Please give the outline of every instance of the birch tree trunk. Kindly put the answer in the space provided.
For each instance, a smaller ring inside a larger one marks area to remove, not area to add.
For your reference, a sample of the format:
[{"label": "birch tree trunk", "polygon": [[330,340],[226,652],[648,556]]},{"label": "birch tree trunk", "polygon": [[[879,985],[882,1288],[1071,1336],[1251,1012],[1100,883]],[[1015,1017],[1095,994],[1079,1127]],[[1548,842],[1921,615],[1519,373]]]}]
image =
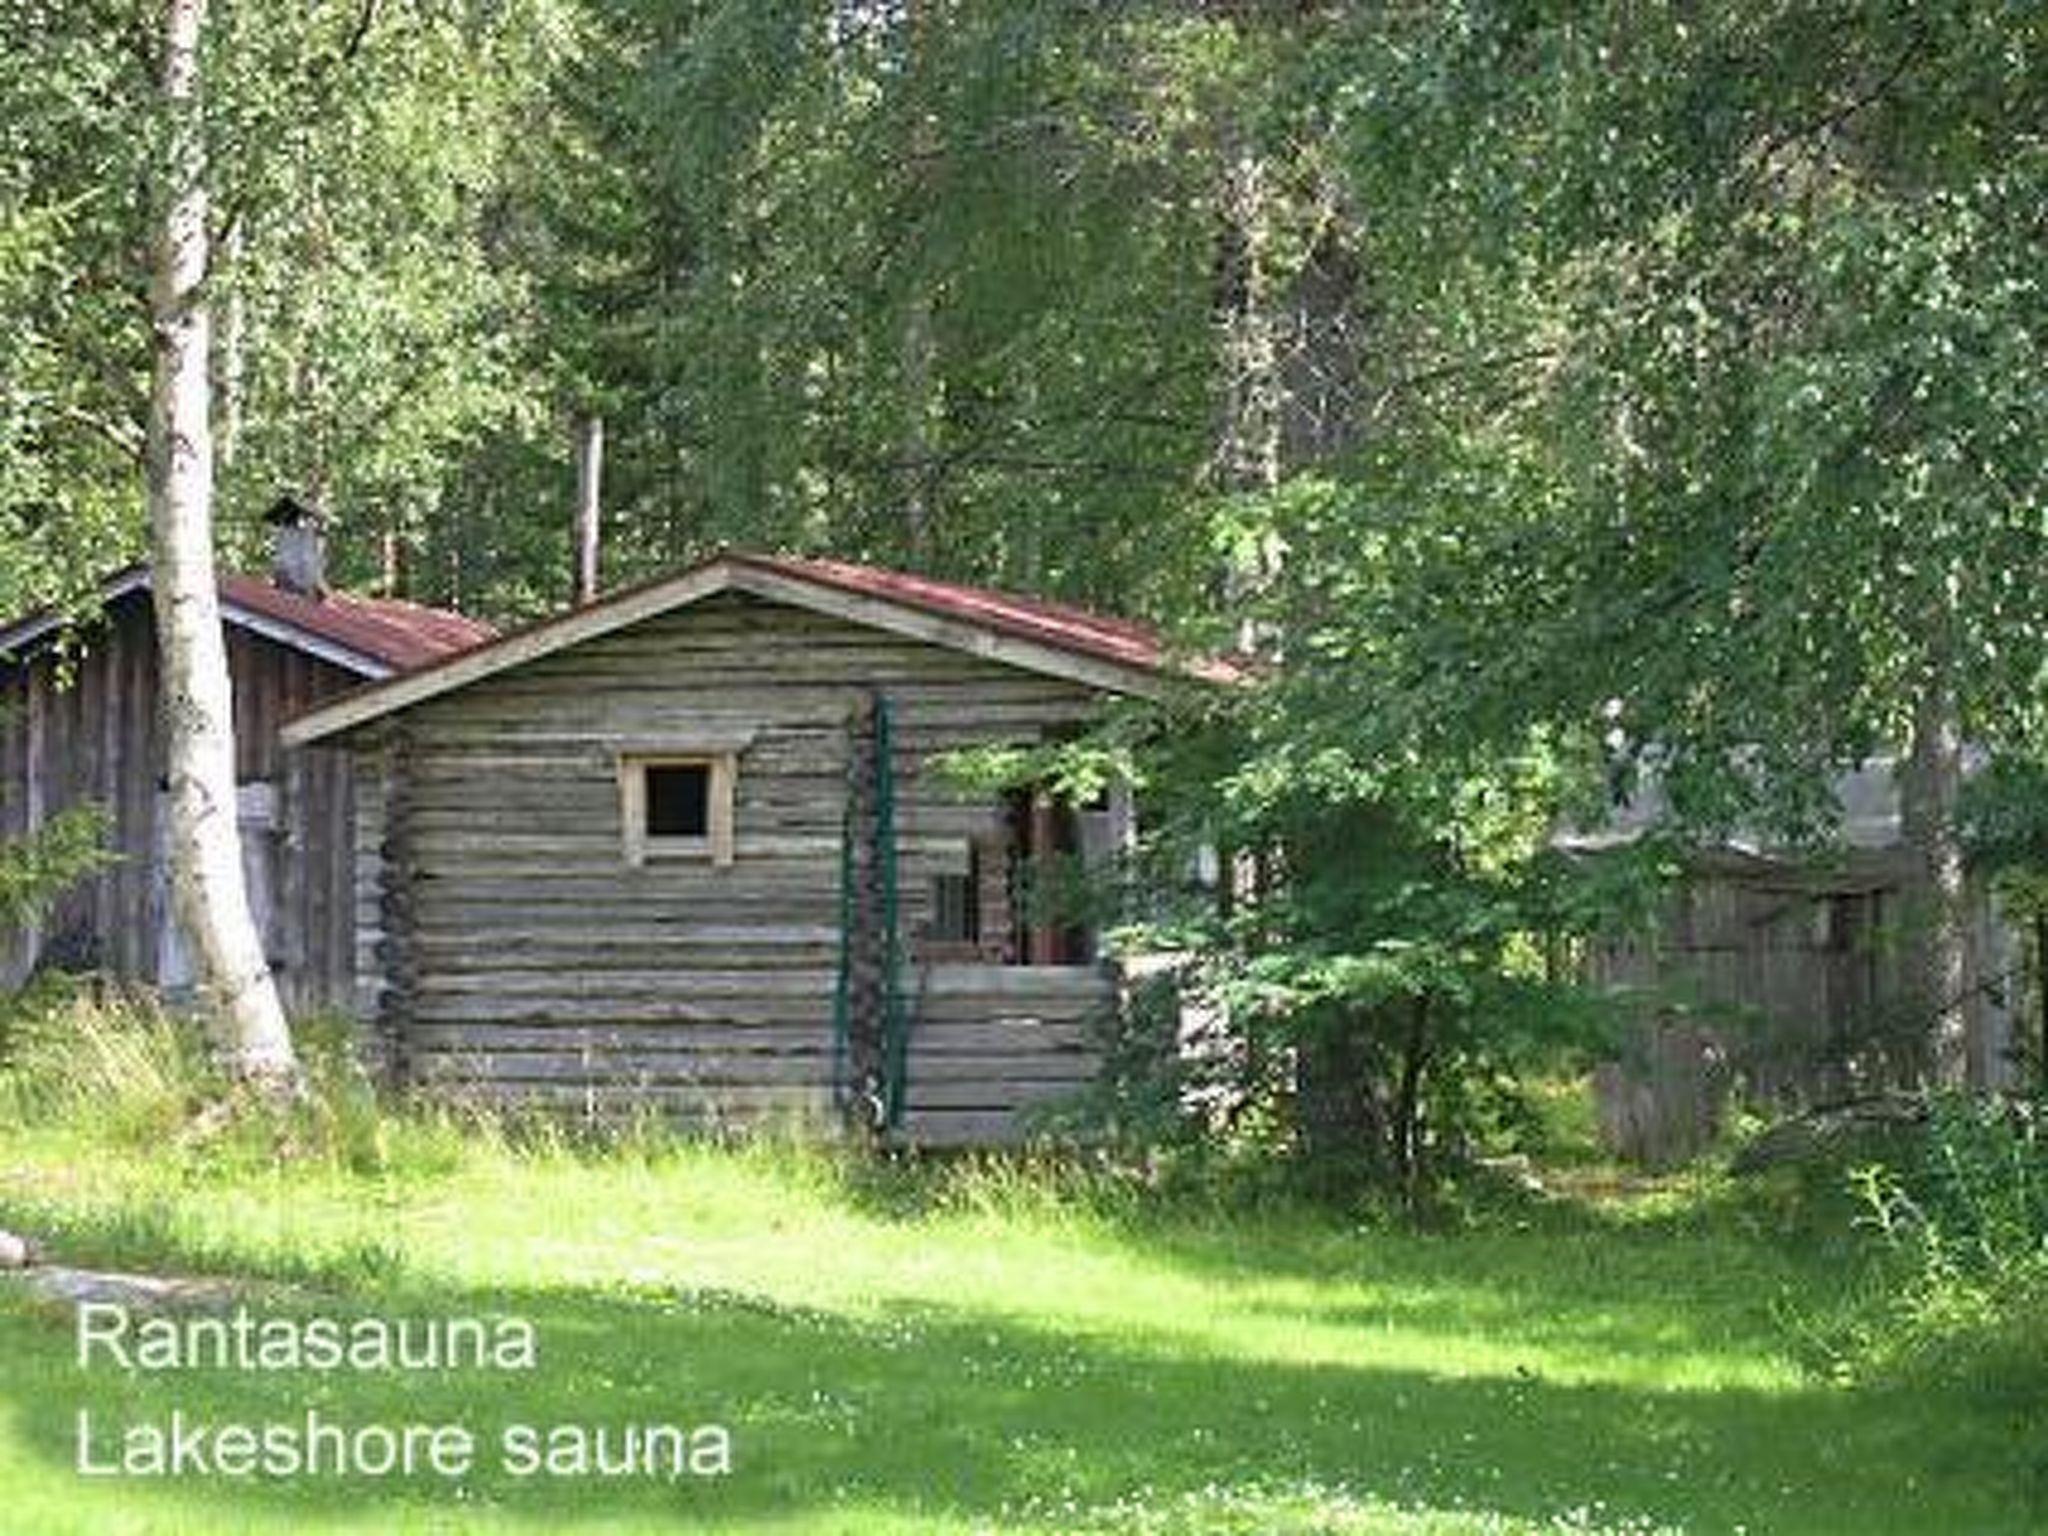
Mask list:
[{"label": "birch tree trunk", "polygon": [[600,589],[601,507],[604,431],[603,418],[593,411],[578,418],[576,446],[576,499],[573,520],[573,559],[572,588],[574,605],[581,606],[596,602]]},{"label": "birch tree trunk", "polygon": [[1900,781],[1902,834],[1916,857],[1916,900],[1909,937],[1916,996],[1926,1025],[1927,1063],[1931,1080],[1947,1087],[1981,1086],[1983,1073],[1976,1059],[1974,1015],[1980,1012],[1966,864],[1958,823],[1958,801],[1962,784],[1963,743],[1954,690],[1943,659],[1937,656],[1916,702],[1912,744]]},{"label": "birch tree trunk", "polygon": [[165,0],[162,86],[168,139],[151,288],[153,375],[146,474],[167,762],[171,885],[175,912],[189,944],[225,1062],[236,1076],[279,1083],[296,1077],[295,1057],[278,995],[247,900],[237,817],[231,686],[214,574],[212,545],[213,461],[210,414],[210,320],[206,296],[209,209],[199,89],[205,0]]},{"label": "birch tree trunk", "polygon": [[1216,449],[1217,480],[1229,492],[1263,492],[1275,488],[1282,479],[1281,440],[1282,392],[1270,268],[1272,202],[1266,162],[1235,123],[1226,120],[1221,131],[1220,225],[1214,302],[1223,389]]}]

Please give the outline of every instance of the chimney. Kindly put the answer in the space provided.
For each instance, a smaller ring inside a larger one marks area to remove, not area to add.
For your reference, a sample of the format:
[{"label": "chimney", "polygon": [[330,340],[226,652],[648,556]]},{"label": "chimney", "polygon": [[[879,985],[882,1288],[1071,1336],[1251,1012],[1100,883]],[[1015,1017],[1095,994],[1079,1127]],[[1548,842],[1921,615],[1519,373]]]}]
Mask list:
[{"label": "chimney", "polygon": [[320,511],[287,494],[280,496],[265,515],[265,519],[275,530],[272,581],[279,589],[317,600],[326,596],[324,519]]}]

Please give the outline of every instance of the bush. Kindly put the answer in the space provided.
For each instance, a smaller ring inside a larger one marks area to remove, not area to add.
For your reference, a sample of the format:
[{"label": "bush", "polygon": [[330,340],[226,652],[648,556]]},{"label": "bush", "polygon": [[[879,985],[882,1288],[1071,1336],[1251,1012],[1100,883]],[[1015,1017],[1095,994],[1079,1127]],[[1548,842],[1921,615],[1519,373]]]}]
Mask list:
[{"label": "bush", "polygon": [[115,861],[117,856],[105,846],[109,818],[104,808],[85,804],[61,812],[32,832],[16,840],[0,842],[0,928],[13,928],[28,922],[44,912],[55,899],[81,879]]},{"label": "bush", "polygon": [[1936,1099],[1911,1154],[1892,1163],[1867,1163],[1850,1174],[1865,1222],[1904,1266],[1902,1278],[1858,1331],[1855,1352],[1863,1369],[1877,1374],[1940,1375],[2048,1399],[2048,1343],[2037,1323],[2048,1307],[2048,1137],[2041,1105],[1958,1097]]}]

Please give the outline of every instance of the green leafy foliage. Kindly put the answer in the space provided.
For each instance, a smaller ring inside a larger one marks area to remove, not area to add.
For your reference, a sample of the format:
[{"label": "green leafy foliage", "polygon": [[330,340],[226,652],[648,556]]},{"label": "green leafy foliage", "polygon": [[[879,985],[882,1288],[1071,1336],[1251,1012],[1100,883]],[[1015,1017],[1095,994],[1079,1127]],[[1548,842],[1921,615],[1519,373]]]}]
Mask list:
[{"label": "green leafy foliage", "polygon": [[[1598,926],[1639,911],[1658,874],[1650,851],[1597,862],[1576,861],[1550,847],[1549,835],[1577,787],[1568,762],[1538,741],[1499,771],[1437,766],[1400,738],[1400,715],[1356,669],[1304,667],[1237,702],[1188,762],[1160,766],[1157,777],[1189,786],[1161,799],[1154,857],[1165,867],[1212,862],[1217,878],[1163,915],[1152,938],[1189,952],[1181,984],[1215,1038],[1194,1053],[1234,1083],[1207,1099],[1330,1172],[1370,1175],[1413,1193],[1470,1157],[1479,1143],[1522,1115],[1520,1085],[1538,1071],[1574,1062],[1604,1039],[1605,1011],[1578,988],[1570,947]],[[1286,601],[1305,604],[1281,630],[1310,655],[1331,637],[1309,614],[1318,594],[1286,586]],[[1356,698],[1357,711],[1332,709],[1331,688]],[[1218,775],[1206,756],[1218,753],[1233,765]]]},{"label": "green leafy foliage", "polygon": [[2024,742],[2035,729],[2044,634],[2029,600],[2043,573],[2041,435],[2044,314],[2031,214],[2042,197],[2040,18],[2016,11],[1729,5],[1531,12],[1484,5],[1437,8],[1400,31],[1363,18],[1335,48],[1371,63],[1340,96],[1358,196],[1379,210],[1367,256],[1398,294],[1387,340],[1413,360],[1378,445],[1353,479],[1358,514],[1376,523],[1409,570],[1381,624],[1421,640],[1417,696],[1470,722],[1611,723],[1628,752],[1655,748],[1677,814],[1706,828],[1748,821],[1811,834],[1829,822],[1828,772],[1904,735],[1929,671],[1954,673],[1966,734],[1987,745]]},{"label": "green leafy foliage", "polygon": [[[467,481],[480,436],[544,433],[547,391],[519,354],[530,290],[510,169],[540,86],[565,42],[570,7],[547,0],[505,4],[231,4],[212,19],[205,65],[208,172],[217,218],[212,289],[223,555],[241,564],[259,557],[259,515],[283,489],[325,501],[335,515],[340,574],[448,599],[476,588],[509,609],[529,590],[478,552],[474,527],[444,499]],[[148,364],[146,202],[125,190],[144,184],[159,132],[155,45],[142,13],[115,5],[50,6],[18,0],[7,9],[9,51],[0,73],[0,509],[0,610],[12,613],[75,594],[141,548],[140,459]]]},{"label": "green leafy foliage", "polygon": [[1989,1395],[2008,1395],[2037,1413],[2048,1400],[2048,1358],[2037,1323],[2048,1298],[2048,1141],[2039,1104],[1998,1104],[1943,1096],[1933,1101],[1926,1125],[1910,1158],[1854,1169],[1853,1182],[1868,1224],[1905,1265],[1904,1280],[1866,1313],[1844,1361],[1850,1369],[1966,1382]]},{"label": "green leafy foliage", "polygon": [[34,920],[71,886],[119,857],[105,847],[109,817],[103,806],[81,805],[56,814],[26,836],[0,843],[0,933]]},{"label": "green leafy foliage", "polygon": [[360,585],[394,580],[405,595],[484,602],[501,611],[531,605],[532,574],[509,572],[457,499],[472,497],[478,442],[548,433],[552,383],[522,353],[533,318],[530,222],[521,206],[522,134],[544,106],[543,86],[573,37],[570,9],[551,0],[518,0],[511,5],[235,7],[214,37],[217,198],[225,208],[217,320],[234,375],[220,402],[235,427],[223,490],[233,524],[247,530],[281,488],[294,488],[332,507],[342,577]]},{"label": "green leafy foliage", "polygon": [[555,241],[549,287],[581,389],[613,411],[615,548],[622,570],[644,569],[729,540],[822,549],[1141,611],[1160,611],[1207,580],[1206,518],[1221,368],[1211,332],[1220,112],[1256,103],[1252,82],[1283,29],[1253,30],[1179,6],[1029,7],[967,1],[913,8],[774,3],[600,6],[591,51],[560,92],[566,152],[596,174],[560,182],[547,202]]}]

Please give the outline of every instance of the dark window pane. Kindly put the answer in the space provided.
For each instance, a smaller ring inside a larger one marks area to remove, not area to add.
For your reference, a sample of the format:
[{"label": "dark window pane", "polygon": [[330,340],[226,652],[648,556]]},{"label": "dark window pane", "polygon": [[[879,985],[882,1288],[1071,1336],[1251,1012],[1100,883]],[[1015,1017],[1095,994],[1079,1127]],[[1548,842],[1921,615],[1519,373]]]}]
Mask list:
[{"label": "dark window pane", "polygon": [[645,769],[648,836],[656,837],[703,837],[708,835],[708,817],[710,768],[703,764],[649,766]]},{"label": "dark window pane", "polygon": [[929,934],[935,940],[951,942],[977,942],[980,937],[980,919],[977,881],[971,874],[940,874],[933,877],[933,912]]}]

